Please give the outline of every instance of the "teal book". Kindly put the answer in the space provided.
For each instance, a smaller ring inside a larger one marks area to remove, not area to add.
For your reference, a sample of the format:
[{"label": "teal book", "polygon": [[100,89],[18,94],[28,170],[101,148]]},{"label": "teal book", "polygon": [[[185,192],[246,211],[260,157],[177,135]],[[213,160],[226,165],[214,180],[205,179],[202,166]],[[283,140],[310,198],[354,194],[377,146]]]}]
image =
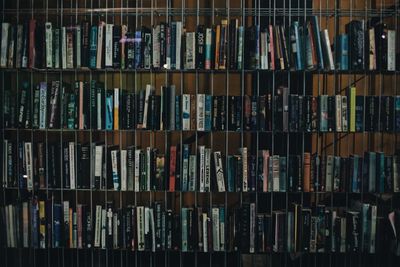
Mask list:
[{"label": "teal book", "polygon": [[279,171],[280,169],[279,178],[279,190],[280,192],[284,192],[286,191],[287,177],[287,158],[284,156],[280,156],[279,159]]},{"label": "teal book", "polygon": [[382,193],[386,192],[385,191],[385,181],[386,177],[385,172],[385,158],[384,153],[380,152],[377,152],[376,155],[376,177],[377,181],[376,186],[377,192]]},{"label": "teal book", "polygon": [[350,159],[352,176],[351,177],[351,192],[356,193],[360,192],[359,181],[359,170],[358,166],[359,166],[360,157],[357,155],[352,155]]},{"label": "teal book", "polygon": [[395,130],[396,132],[400,132],[400,96],[398,95],[396,96],[395,97],[395,101],[394,99],[395,105],[394,103],[395,107]]},{"label": "teal book", "polygon": [[228,155],[228,159],[227,178],[227,191],[230,192],[235,192],[235,186],[236,168],[236,158],[232,155]]},{"label": "teal book", "polygon": [[96,67],[97,57],[97,45],[98,27],[96,26],[92,26],[91,29],[90,35],[89,56],[89,67],[93,69],[97,68]]},{"label": "teal book", "polygon": [[106,99],[106,108],[105,115],[106,119],[105,128],[107,130],[112,130],[113,128],[113,97],[112,93],[107,92]]},{"label": "teal book", "polygon": [[336,55],[336,68],[339,70],[348,70],[349,55],[348,50],[348,35],[346,34],[341,34],[336,37],[335,47]]},{"label": "teal book", "polygon": [[[221,232],[225,233],[225,209],[224,207],[220,207],[219,210],[219,217],[220,229],[220,233],[223,233]],[[225,240],[223,235],[221,234],[220,241],[220,251],[224,251],[225,249]]]},{"label": "teal book", "polygon": [[181,210],[181,225],[182,229],[181,230],[182,235],[181,239],[182,245],[181,249],[183,253],[188,251],[188,218],[188,208],[183,207]]},{"label": "teal book", "polygon": [[319,103],[320,117],[319,115],[320,121],[320,131],[323,132],[327,132],[328,130],[328,95],[322,95],[320,96],[319,97]]},{"label": "teal book", "polygon": [[318,60],[318,65],[320,69],[324,69],[324,61],[322,47],[321,40],[319,23],[318,18],[317,16],[312,16],[311,19],[312,27],[315,38],[314,39],[314,47],[316,47],[317,54]]}]

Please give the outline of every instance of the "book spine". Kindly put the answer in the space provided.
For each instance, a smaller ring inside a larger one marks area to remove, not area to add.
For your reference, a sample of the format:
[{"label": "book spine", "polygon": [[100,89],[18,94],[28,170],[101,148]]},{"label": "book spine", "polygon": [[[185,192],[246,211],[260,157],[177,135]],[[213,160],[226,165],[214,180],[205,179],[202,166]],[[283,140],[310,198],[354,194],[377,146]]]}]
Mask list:
[{"label": "book spine", "polygon": [[113,29],[114,25],[113,24],[109,24],[107,23],[105,27],[106,28],[105,33],[105,67],[113,67]]}]

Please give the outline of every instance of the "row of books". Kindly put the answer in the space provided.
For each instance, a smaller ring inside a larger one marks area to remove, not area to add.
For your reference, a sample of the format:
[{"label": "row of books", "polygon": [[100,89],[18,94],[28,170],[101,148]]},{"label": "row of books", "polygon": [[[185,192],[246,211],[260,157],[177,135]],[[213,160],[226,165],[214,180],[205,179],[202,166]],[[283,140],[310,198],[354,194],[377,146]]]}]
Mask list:
[{"label": "row of books", "polygon": [[280,210],[267,214],[257,212],[255,203],[246,203],[234,208],[227,208],[223,206],[203,207],[183,207],[177,212],[163,207],[162,202],[155,202],[150,206],[131,206],[115,209],[112,202],[94,206],[92,211],[90,206],[77,204],[75,209],[67,200],[57,204],[52,200],[46,201],[35,199],[12,205],[7,205],[1,209],[5,246],[27,248],[76,248],[129,249],[135,251],[162,251],[175,250],[184,252],[193,251],[205,252],[220,251],[239,251],[247,253],[280,252],[308,252],[312,253],[337,252],[359,252],[374,253],[385,248],[387,240],[396,240],[396,232],[400,230],[400,213],[397,209],[384,217],[378,215],[378,207],[365,202],[355,209],[328,208],[323,205],[318,205],[313,208],[304,208],[300,205],[293,203],[287,213]]},{"label": "row of books", "polygon": [[400,132],[400,96],[356,95],[356,87],[349,88],[347,95],[327,95],[323,94],[318,96],[289,94],[290,90],[283,86],[278,87],[275,94],[234,96],[199,94],[178,94],[174,85],[161,87],[160,95],[156,95],[154,86],[149,85],[136,93],[118,88],[104,90],[104,83],[93,80],[89,82],[77,81],[71,86],[54,80],[49,86],[46,82],[41,82],[31,90],[29,82],[23,82],[19,95],[19,105],[10,90],[5,90],[4,111],[4,128],[58,129],[78,129],[117,130],[124,129],[186,131],[266,131],[289,132]]},{"label": "row of books", "polygon": [[379,193],[400,192],[400,180],[398,170],[400,162],[399,154],[387,155],[381,152],[365,152],[364,157],[357,155],[346,157],[313,154],[306,152],[301,155],[273,155],[267,150],[261,150],[254,156],[246,147],[241,148],[237,154],[224,156],[220,151],[213,151],[203,145],[197,146],[197,153],[192,154],[192,146],[184,143],[181,152],[178,146],[171,146],[165,154],[160,152],[157,148],[143,148],[132,146],[122,149],[117,146],[107,146],[103,144],[66,142],[60,145],[56,143],[41,143],[21,142],[17,144],[9,140],[4,140],[3,174],[3,184],[7,187],[17,187],[30,190],[51,188],[78,189],[103,189],[127,191],[155,191],[244,192],[326,192]]},{"label": "row of books", "polygon": [[318,17],[312,16],[304,23],[295,20],[286,29],[284,25],[268,25],[264,28],[258,24],[248,27],[240,26],[239,19],[222,19],[220,23],[211,27],[198,25],[195,32],[186,31],[182,22],[161,23],[150,28],[144,27],[135,30],[125,25],[115,25],[101,21],[97,24],[90,25],[90,21],[84,21],[80,24],[55,28],[51,22],[40,23],[33,19],[23,24],[13,25],[6,22],[2,22],[2,31],[0,68],[47,68],[66,69],[86,67],[94,69],[112,68],[119,69],[228,69],[312,70],[317,69],[336,70],[396,70],[396,31],[389,29],[385,23],[369,25],[367,29],[365,20],[354,20],[346,25],[346,32],[337,36],[334,41],[334,52],[332,52],[330,37],[327,29],[320,30]]}]

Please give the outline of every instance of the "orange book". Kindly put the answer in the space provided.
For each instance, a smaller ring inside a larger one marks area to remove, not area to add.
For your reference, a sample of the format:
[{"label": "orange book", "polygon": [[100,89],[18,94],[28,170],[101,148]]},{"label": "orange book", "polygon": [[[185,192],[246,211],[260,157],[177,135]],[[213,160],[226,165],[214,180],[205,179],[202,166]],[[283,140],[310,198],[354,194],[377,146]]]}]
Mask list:
[{"label": "orange book", "polygon": [[175,184],[176,176],[175,178],[176,172],[176,148],[177,150],[176,146],[171,146],[170,149],[170,162],[169,181],[169,190],[170,192],[174,192],[175,190]]},{"label": "orange book", "polygon": [[303,161],[304,163],[303,184],[303,191],[306,192],[310,192],[310,184],[311,176],[310,178],[311,172],[311,156],[309,152],[305,152]]},{"label": "orange book", "polygon": [[214,67],[215,69],[219,69],[219,62],[220,50],[221,26],[219,25],[216,26],[215,37],[215,56],[214,60],[215,64]]},{"label": "orange book", "polygon": [[264,150],[262,151],[263,161],[263,192],[267,192],[268,190],[268,183],[269,165],[269,156],[270,158],[269,152],[268,150]]},{"label": "orange book", "polygon": [[71,207],[69,210],[69,248],[73,248],[73,239],[72,235],[73,231],[73,211]]}]

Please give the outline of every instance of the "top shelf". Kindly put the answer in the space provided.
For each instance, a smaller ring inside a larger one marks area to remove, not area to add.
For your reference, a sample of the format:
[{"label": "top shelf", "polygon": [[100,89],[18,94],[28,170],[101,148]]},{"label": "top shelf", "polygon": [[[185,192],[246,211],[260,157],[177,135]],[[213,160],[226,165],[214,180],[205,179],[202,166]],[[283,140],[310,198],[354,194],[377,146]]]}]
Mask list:
[{"label": "top shelf", "polygon": [[60,15],[61,13],[65,15],[73,15],[120,16],[184,16],[221,16],[225,17],[232,16],[249,16],[272,17],[302,17],[316,15],[322,17],[332,17],[336,16],[343,17],[390,17],[400,15],[400,8],[372,9],[330,9],[296,8],[235,8],[174,8],[158,7],[154,8],[148,7],[134,7],[128,8],[48,8],[32,9],[28,8],[20,9],[13,9],[7,8],[2,11],[6,15],[12,14],[33,15]]}]

